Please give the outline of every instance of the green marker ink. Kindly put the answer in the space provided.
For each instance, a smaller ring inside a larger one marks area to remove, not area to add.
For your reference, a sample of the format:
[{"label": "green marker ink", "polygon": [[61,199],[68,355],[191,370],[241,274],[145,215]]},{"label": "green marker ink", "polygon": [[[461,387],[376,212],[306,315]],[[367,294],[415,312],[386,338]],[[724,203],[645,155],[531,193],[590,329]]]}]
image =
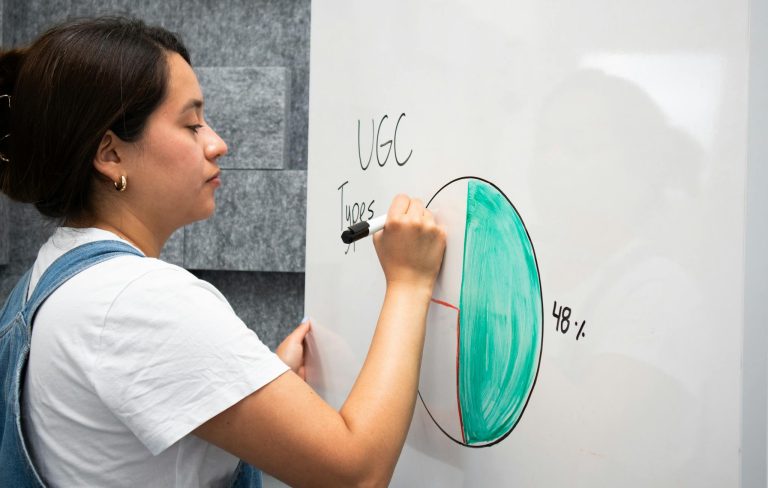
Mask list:
[{"label": "green marker ink", "polygon": [[501,192],[490,184],[478,179],[468,179],[466,222],[460,304],[460,314],[458,384],[464,442],[469,446],[495,443],[507,435],[520,419],[535,382],[541,352],[542,318],[541,286],[533,248],[521,219],[513,206]]}]

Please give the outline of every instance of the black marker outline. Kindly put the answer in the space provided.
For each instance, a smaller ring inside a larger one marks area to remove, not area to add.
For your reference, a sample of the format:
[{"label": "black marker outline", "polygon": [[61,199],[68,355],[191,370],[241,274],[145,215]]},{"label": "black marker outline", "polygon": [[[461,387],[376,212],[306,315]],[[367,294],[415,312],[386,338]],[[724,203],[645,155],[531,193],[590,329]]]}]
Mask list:
[{"label": "black marker outline", "polygon": [[514,210],[522,223],[527,237],[532,249],[533,254],[539,280],[539,291],[541,311],[541,331],[540,348],[534,380],[529,391],[523,407],[518,418],[508,431],[500,437],[486,444],[468,444],[456,439],[445,431],[435,419],[429,410],[419,390],[416,391],[427,413],[439,430],[454,442],[462,446],[472,448],[484,448],[493,446],[508,437],[522,419],[536,385],[540,368],[543,351],[544,328],[543,295],[540,271],[534,245],[522,216],[515,206],[503,191],[495,184],[481,177],[473,176],[463,176],[454,179],[442,186],[430,199],[426,205],[427,209],[436,196],[444,189],[455,182],[466,179],[474,179],[487,183],[497,190],[507,201]]},{"label": "black marker outline", "polygon": [[358,119],[357,124],[357,131],[358,141],[357,147],[358,151],[358,157],[361,168],[364,171],[368,169],[372,160],[373,152],[373,146],[375,145],[374,138],[374,119],[371,120],[372,124],[372,128],[371,151],[368,158],[367,165],[363,166],[362,157],[360,151],[361,147],[360,142],[360,119]]},{"label": "black marker outline", "polygon": [[405,165],[410,159],[413,153],[413,149],[410,150],[409,154],[406,158],[401,164],[399,160],[398,161],[396,146],[397,131],[401,120],[403,118],[407,115],[403,112],[398,118],[395,128],[392,141],[393,141],[393,151],[395,159],[396,164],[401,167]]},{"label": "black marker outline", "polygon": [[392,144],[392,139],[382,144],[379,144],[380,131],[383,124],[385,120],[389,118],[387,113],[380,120],[376,133],[376,137],[374,145],[376,146],[376,157],[377,163],[379,167],[384,167],[388,160],[392,148],[388,146],[388,152],[385,158],[383,164],[380,160],[379,153],[379,148],[383,147],[388,144]]}]

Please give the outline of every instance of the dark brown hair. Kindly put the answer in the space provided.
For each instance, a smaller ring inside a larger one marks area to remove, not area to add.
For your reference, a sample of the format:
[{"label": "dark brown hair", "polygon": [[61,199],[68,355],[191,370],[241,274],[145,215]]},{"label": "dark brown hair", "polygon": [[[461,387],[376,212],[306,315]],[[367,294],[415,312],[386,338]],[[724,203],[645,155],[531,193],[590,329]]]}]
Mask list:
[{"label": "dark brown hair", "polygon": [[160,27],[147,26],[142,20],[117,17],[103,17],[92,19],[78,19],[52,27],[29,46],[0,54],[0,95],[11,95],[10,105],[7,98],[0,99],[0,137],[10,134],[0,141],[0,152],[8,161],[0,161],[0,189],[14,200],[34,204],[43,215],[63,220],[80,218],[90,211],[91,188],[94,177],[93,161],[100,142],[107,130],[112,130],[120,139],[131,142],[139,139],[149,116],[164,99],[169,75],[166,53],[175,51],[190,63],[189,54],[178,36]]}]

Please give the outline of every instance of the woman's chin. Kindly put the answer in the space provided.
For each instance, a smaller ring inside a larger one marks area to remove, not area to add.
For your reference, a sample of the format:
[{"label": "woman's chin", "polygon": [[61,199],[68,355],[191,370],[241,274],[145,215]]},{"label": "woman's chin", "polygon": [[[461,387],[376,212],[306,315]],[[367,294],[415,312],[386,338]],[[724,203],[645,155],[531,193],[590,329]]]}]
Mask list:
[{"label": "woman's chin", "polygon": [[215,212],[215,204],[213,201],[208,205],[199,209],[189,215],[188,219],[182,225],[182,227],[196,222],[204,221],[210,218]]}]

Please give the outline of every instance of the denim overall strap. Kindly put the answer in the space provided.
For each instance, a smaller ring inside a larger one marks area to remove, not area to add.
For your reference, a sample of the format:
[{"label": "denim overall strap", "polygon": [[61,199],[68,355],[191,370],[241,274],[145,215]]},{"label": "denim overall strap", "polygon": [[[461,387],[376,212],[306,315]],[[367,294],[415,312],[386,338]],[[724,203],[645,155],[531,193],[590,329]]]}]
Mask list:
[{"label": "denim overall strap", "polygon": [[0,311],[0,385],[3,397],[0,403],[0,467],[0,486],[39,487],[43,484],[34,469],[27,453],[21,446],[21,431],[17,429],[16,398],[14,394],[18,383],[15,369],[25,346],[23,339],[27,332],[21,314],[31,276],[29,269],[17,283]]},{"label": "denim overall strap", "polygon": [[35,469],[25,441],[21,424],[21,388],[23,384],[23,372],[27,362],[30,348],[32,319],[40,305],[62,284],[77,273],[100,262],[122,254],[144,255],[133,247],[118,241],[97,241],[73,249],[56,260],[42,275],[29,301],[25,300],[29,287],[31,270],[26,273],[15,287],[0,314],[0,386],[4,395],[0,404],[0,467],[0,486],[11,486],[21,488],[31,487],[35,488],[44,487],[44,483]]},{"label": "denim overall strap", "polygon": [[[31,297],[24,312],[24,317],[27,323],[31,323],[38,307],[51,293],[67,280],[79,272],[88,267],[122,253],[130,252],[138,255],[142,255],[132,247],[117,241],[100,241],[84,245],[70,251],[57,260],[42,276]],[[240,460],[231,483],[232,488],[262,488],[261,471]]]},{"label": "denim overall strap", "polygon": [[[26,300],[26,296],[31,276],[32,270],[30,269],[23,275],[14,287],[0,312],[0,327],[13,319],[15,314],[19,313],[22,309]],[[0,331],[0,339],[8,330],[8,328],[2,328]]]},{"label": "denim overall strap", "polygon": [[240,461],[235,472],[229,488],[262,488],[262,482],[261,471],[248,464],[243,461]]},{"label": "denim overall strap", "polygon": [[143,257],[144,255],[134,247],[119,241],[104,240],[88,243],[77,247],[69,251],[57,259],[42,275],[24,309],[24,317],[30,326],[38,307],[59,287],[73,276],[94,265],[122,254],[132,254]]}]

